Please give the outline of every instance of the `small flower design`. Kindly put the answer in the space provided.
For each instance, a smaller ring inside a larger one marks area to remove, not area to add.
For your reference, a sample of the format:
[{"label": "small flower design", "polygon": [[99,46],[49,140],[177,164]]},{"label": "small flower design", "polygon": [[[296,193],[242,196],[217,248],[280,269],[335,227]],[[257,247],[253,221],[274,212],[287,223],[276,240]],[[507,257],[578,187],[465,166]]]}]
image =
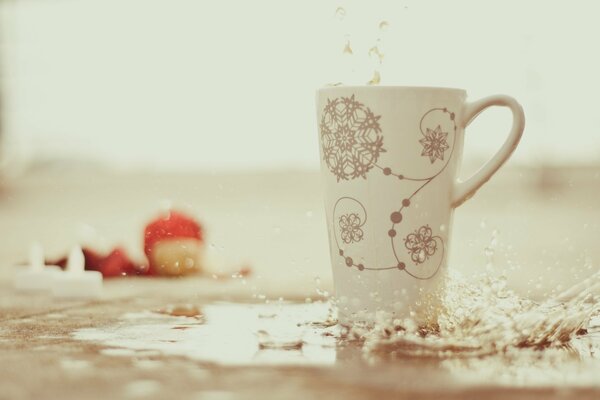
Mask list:
[{"label": "small flower design", "polygon": [[446,132],[442,132],[440,124],[433,131],[427,127],[425,137],[419,140],[423,147],[423,152],[422,150],[421,156],[428,156],[432,165],[436,159],[444,160],[444,152],[450,148],[446,140],[448,133]]},{"label": "small flower design", "polygon": [[432,237],[432,229],[427,225],[422,226],[413,233],[409,234],[404,240],[406,249],[407,248],[413,262],[418,265],[424,262],[437,251],[437,243],[434,237]]},{"label": "small flower design", "polygon": [[352,147],[356,144],[356,140],[352,131],[349,126],[341,126],[339,129],[338,134],[335,139],[335,143],[342,152],[352,152]]},{"label": "small flower design", "polygon": [[343,214],[339,219],[339,226],[341,230],[341,237],[344,243],[348,244],[361,241],[363,238],[363,232],[361,228],[362,225],[360,216],[356,213]]}]

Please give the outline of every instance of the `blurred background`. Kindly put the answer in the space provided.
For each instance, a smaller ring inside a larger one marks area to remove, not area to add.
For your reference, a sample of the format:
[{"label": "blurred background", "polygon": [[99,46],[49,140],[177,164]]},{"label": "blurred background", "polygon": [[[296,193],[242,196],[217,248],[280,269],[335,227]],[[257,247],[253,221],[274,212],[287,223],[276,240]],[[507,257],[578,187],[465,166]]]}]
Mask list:
[{"label": "blurred background", "polygon": [[[528,120],[522,143],[504,169],[470,201],[457,211],[450,266],[469,274],[484,271],[508,272],[510,284],[517,290],[541,296],[598,270],[599,251],[600,137],[598,104],[600,60],[595,50],[600,33],[598,2],[581,0],[570,3],[508,0],[502,2],[378,0],[247,1],[137,0],[0,0],[0,262],[10,265],[24,258],[31,240],[40,240],[51,256],[61,254],[74,242],[93,241],[98,245],[126,244],[133,254],[141,254],[141,231],[144,221],[169,204],[194,212],[206,224],[215,268],[247,262],[258,271],[256,290],[306,295],[319,286],[330,288],[329,260],[318,173],[319,162],[314,103],[314,89],[331,83],[364,84],[379,76],[382,85],[449,86],[467,89],[471,101],[497,92],[512,95],[522,103]],[[481,115],[467,131],[463,176],[468,176],[497,151],[511,123],[509,111],[494,108]]]}]

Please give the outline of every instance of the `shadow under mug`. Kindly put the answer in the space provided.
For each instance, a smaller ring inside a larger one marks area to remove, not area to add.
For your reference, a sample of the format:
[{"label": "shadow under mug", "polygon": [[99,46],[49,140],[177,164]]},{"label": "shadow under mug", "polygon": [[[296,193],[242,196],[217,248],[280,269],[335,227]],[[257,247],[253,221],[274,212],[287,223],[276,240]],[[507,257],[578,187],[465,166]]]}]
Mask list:
[{"label": "shadow under mug", "polygon": [[[373,322],[377,311],[386,311],[400,318],[411,316],[421,323],[434,322],[441,307],[454,209],[468,199],[498,170],[514,151],[522,135],[525,120],[522,108],[513,98],[503,95],[491,96],[469,104],[465,90],[427,87],[338,86],[320,89],[317,93],[317,113],[322,175],[335,294],[340,322],[347,323],[358,321]],[[457,175],[462,155],[464,129],[482,111],[491,106],[505,106],[513,112],[513,123],[507,139],[497,153],[477,172],[464,182],[458,181]]]}]

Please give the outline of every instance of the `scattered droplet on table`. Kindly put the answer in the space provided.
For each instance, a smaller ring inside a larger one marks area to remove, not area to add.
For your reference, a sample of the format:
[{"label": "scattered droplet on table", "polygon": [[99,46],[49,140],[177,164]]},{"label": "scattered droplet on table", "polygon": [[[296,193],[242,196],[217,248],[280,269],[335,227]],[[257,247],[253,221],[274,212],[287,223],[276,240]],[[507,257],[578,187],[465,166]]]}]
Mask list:
[{"label": "scattered droplet on table", "polygon": [[163,314],[174,316],[193,317],[197,318],[201,318],[202,314],[201,310],[197,307],[191,304],[186,304],[182,305],[170,305],[165,308],[161,309],[156,312]]},{"label": "scattered droplet on table", "polygon": [[260,350],[272,349],[275,350],[299,350],[303,348],[304,342],[301,338],[283,341],[274,340],[268,332],[264,330],[259,330],[256,334],[258,341],[258,346]]},{"label": "scattered droplet on table", "polygon": [[381,21],[379,24],[379,29],[383,31],[386,31],[389,26],[389,23],[386,21]]},{"label": "scattered droplet on table", "polygon": [[344,19],[346,15],[346,10],[342,7],[337,7],[336,11],[335,12],[336,17],[340,20],[340,21]]}]

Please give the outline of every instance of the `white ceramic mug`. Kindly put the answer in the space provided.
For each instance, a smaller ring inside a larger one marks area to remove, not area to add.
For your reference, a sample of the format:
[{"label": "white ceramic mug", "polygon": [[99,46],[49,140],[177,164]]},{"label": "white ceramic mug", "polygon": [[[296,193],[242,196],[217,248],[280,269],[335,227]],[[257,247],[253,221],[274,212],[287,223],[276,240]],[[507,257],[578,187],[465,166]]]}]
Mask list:
[{"label": "white ceramic mug", "polygon": [[[393,313],[398,317],[417,316],[419,321],[435,319],[442,293],[454,208],[462,204],[500,168],[517,146],[524,128],[524,115],[521,106],[511,97],[499,95],[468,103],[465,90],[427,87],[339,86],[320,89],[317,94],[317,112],[321,160],[326,210],[334,283],[340,321],[347,323],[358,320],[370,322],[378,309]],[[505,143],[493,158],[468,180],[459,183],[457,176],[462,154],[464,129],[481,111],[491,106],[506,106],[513,112],[513,124]]]}]

